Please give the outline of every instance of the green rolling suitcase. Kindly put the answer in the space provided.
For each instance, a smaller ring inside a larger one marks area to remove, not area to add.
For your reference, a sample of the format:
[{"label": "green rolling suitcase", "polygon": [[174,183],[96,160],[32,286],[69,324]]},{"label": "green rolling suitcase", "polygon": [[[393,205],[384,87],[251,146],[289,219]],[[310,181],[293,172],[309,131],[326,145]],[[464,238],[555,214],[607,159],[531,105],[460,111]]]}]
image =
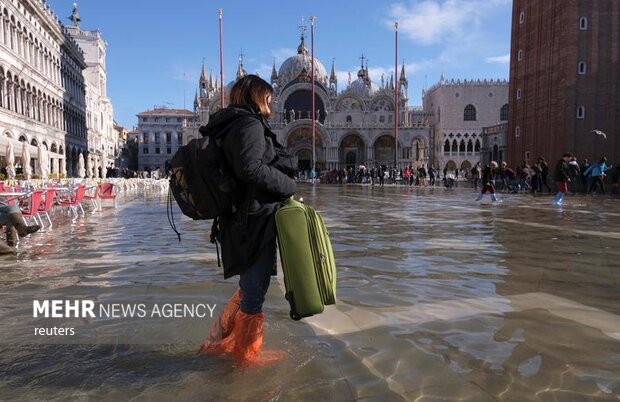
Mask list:
[{"label": "green rolling suitcase", "polygon": [[284,281],[286,289],[286,298],[291,306],[290,315],[292,319],[297,320],[323,312],[325,305],[335,304],[336,292],[336,270],[335,261],[328,232],[320,215],[312,208],[298,201],[290,199],[275,213],[279,249],[284,275]]}]

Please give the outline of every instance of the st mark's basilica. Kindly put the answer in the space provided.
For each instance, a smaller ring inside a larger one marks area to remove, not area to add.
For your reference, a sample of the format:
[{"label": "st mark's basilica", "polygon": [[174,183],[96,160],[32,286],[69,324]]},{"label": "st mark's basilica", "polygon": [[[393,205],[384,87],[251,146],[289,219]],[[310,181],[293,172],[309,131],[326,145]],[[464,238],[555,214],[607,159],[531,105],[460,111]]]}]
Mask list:
[{"label": "st mark's basilica", "polygon": [[[432,94],[423,93],[425,107],[410,107],[408,101],[408,79],[403,63],[396,81],[393,77],[380,77],[380,85],[376,84],[369,75],[368,65],[363,55],[357,77],[349,77],[344,89],[340,91],[334,61],[329,74],[322,62],[315,58],[315,112],[311,111],[311,77],[312,66],[311,57],[302,27],[297,53],[285,60],[278,69],[274,60],[270,80],[274,90],[270,123],[280,142],[299,158],[299,170],[310,170],[312,161],[312,117],[316,118],[316,167],[318,171],[364,166],[373,167],[381,165],[395,166],[394,106],[396,86],[399,94],[398,102],[399,126],[397,167],[425,165],[465,167],[474,165],[480,158],[480,147],[444,147],[445,137],[468,141],[478,141],[484,127],[500,123],[500,110],[507,101],[507,81],[448,81],[443,78],[434,86]],[[195,117],[183,129],[183,144],[199,136],[198,128],[208,122],[209,115],[220,108],[220,86],[212,74],[207,75],[203,64],[194,104]],[[236,78],[225,87],[225,103],[227,104],[228,93],[235,81],[247,74],[241,56],[237,69]],[[440,120],[435,114],[451,108],[457,109],[455,123]],[[463,110],[479,107],[477,120],[463,118]],[[436,132],[439,128],[452,131],[444,133]],[[459,98],[459,91],[466,95]]]}]

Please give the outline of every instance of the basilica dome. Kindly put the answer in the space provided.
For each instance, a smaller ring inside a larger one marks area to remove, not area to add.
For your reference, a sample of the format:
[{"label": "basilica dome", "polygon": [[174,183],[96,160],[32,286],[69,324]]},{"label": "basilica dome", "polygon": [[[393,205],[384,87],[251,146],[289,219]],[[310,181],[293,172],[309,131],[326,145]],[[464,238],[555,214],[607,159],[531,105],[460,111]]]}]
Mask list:
[{"label": "basilica dome", "polygon": [[378,86],[371,81],[371,80],[361,77],[351,83],[349,89],[357,94],[362,97],[373,97],[379,90]]},{"label": "basilica dome", "polygon": [[[285,60],[280,67],[278,74],[278,82],[280,87],[282,88],[291,81],[297,78],[304,69],[309,76],[312,72],[312,59],[306,47],[304,37],[302,37],[297,54]],[[316,82],[326,83],[328,79],[328,75],[324,66],[317,58],[314,59],[315,75]]]}]

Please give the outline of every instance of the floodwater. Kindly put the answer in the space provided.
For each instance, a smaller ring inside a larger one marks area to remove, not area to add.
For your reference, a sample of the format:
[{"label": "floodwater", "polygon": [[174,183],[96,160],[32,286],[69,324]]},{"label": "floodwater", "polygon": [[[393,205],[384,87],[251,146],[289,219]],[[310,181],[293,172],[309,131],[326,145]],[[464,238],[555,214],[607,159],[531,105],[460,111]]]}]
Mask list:
[{"label": "floodwater", "polygon": [[[273,281],[266,302],[265,348],[287,351],[287,359],[276,365],[238,369],[229,357],[196,355],[197,347],[208,332],[211,318],[183,318],[34,319],[31,305],[35,299],[90,299],[100,304],[216,303],[215,315],[237,287],[234,279],[223,281],[213,246],[208,244],[208,223],[176,218],[184,239],[179,244],[166,219],[166,195],[157,191],[125,193],[116,210],[109,208],[71,222],[64,214],[55,215],[56,227],[21,240],[19,256],[0,257],[0,400],[108,400],[163,401],[175,400],[394,401],[408,400],[519,401],[620,401],[620,201],[612,198],[569,196],[563,208],[551,207],[549,198],[505,194],[501,205],[474,203],[475,194],[469,189],[426,189],[325,186],[301,186],[299,194],[323,214],[331,234],[338,267],[338,305],[327,307],[325,314],[296,322],[290,320],[280,277]],[[35,327],[74,327],[75,336],[34,336]]]}]

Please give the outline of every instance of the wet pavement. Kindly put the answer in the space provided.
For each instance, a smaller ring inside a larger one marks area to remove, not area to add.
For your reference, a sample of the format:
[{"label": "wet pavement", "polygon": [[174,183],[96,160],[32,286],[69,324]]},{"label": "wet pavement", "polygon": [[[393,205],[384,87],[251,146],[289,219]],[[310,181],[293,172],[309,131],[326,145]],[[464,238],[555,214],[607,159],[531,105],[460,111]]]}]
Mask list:
[{"label": "wet pavement", "polygon": [[79,333],[73,337],[44,337],[32,335],[34,327],[57,325],[32,316],[33,299],[76,298],[93,299],[100,303],[216,303],[216,315],[237,286],[234,279],[223,281],[214,250],[208,243],[208,222],[192,222],[175,213],[184,240],[179,244],[166,219],[166,194],[158,192],[126,192],[116,209],[106,209],[73,221],[58,213],[54,229],[22,239],[18,257],[0,257],[0,399],[5,400],[274,400],[332,400],[607,401],[620,400],[620,200],[600,197],[569,196],[563,208],[551,207],[549,196],[503,195],[503,204],[474,203],[475,194],[468,189],[370,187],[354,186],[301,186],[299,194],[323,214],[331,234],[338,267],[338,305],[328,307],[325,314],[296,322],[289,319],[280,276],[271,285],[266,304],[265,347],[286,350],[287,360],[273,366],[238,369],[228,357],[196,355],[197,346],[207,334],[211,319],[186,318],[65,319],[57,326],[71,326]]}]

